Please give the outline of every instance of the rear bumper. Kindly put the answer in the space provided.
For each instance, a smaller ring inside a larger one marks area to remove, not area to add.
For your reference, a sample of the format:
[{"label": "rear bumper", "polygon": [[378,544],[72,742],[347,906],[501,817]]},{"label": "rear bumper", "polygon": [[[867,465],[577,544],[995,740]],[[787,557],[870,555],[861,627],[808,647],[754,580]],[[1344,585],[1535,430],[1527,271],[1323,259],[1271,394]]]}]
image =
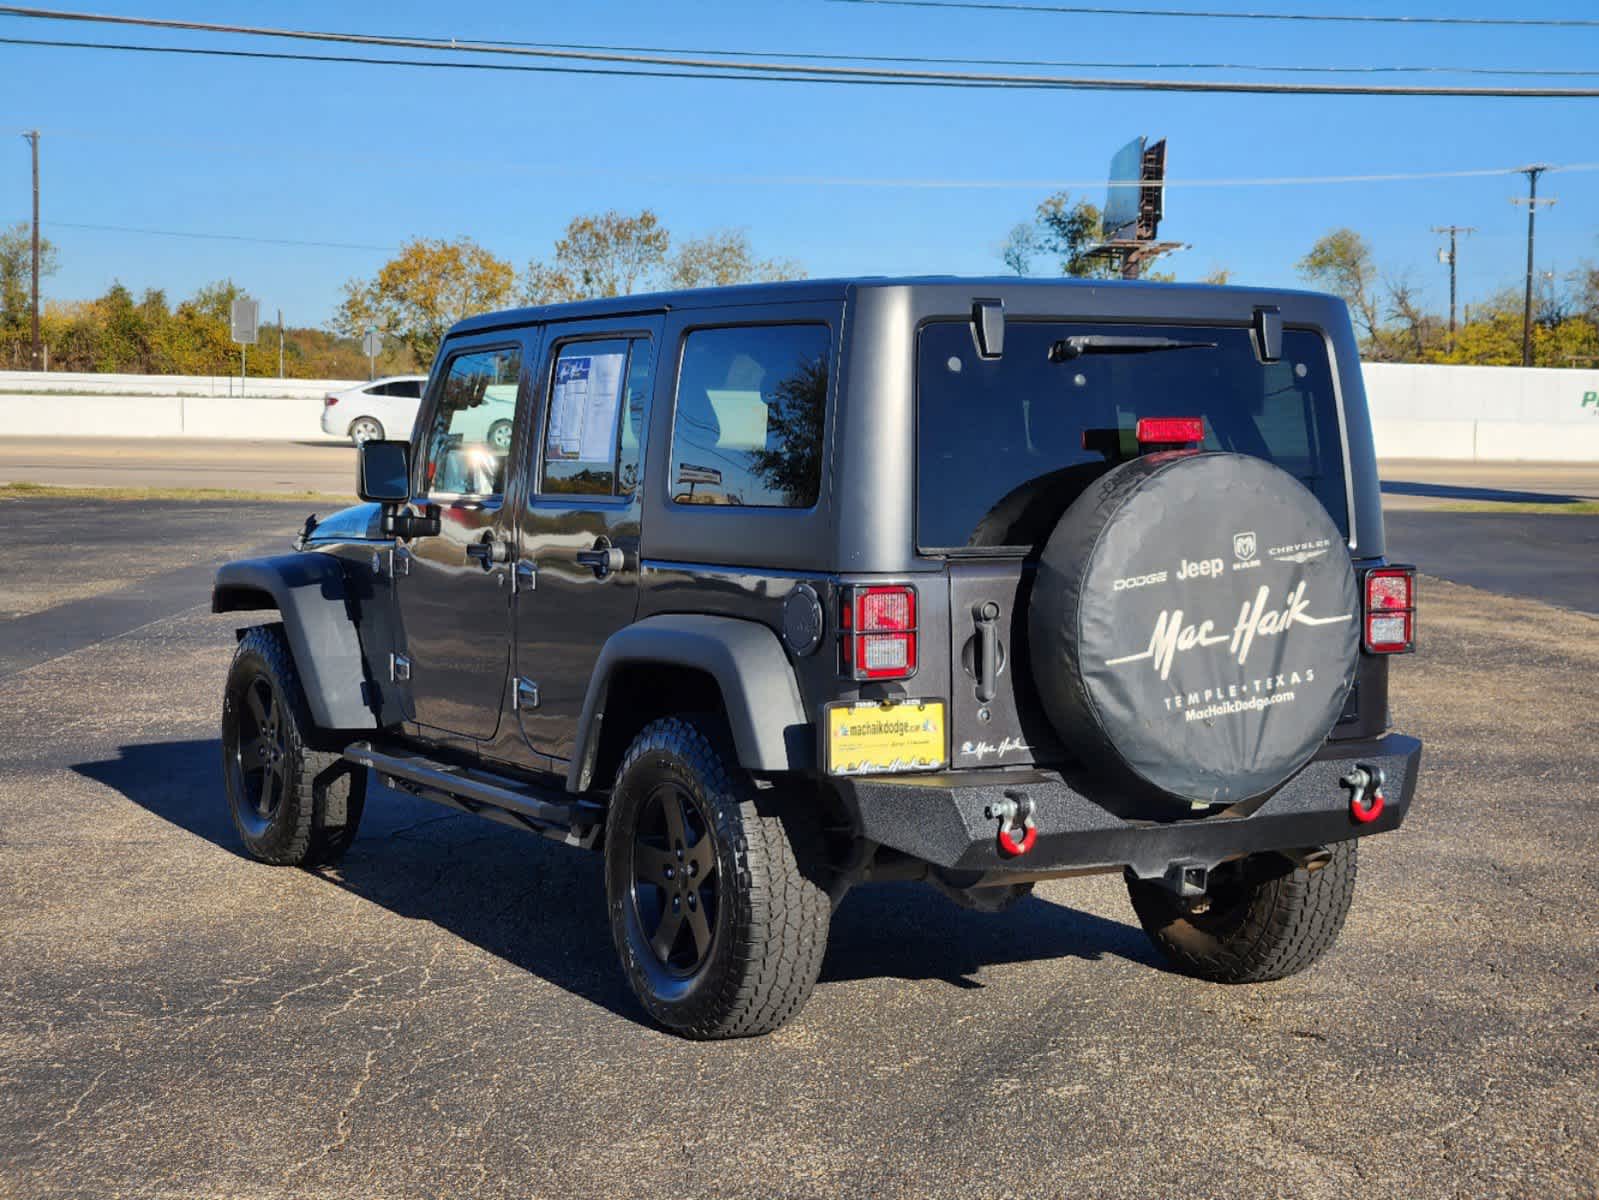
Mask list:
[{"label": "rear bumper", "polygon": [[[1086,872],[1129,867],[1142,878],[1162,877],[1173,863],[1210,867],[1248,852],[1308,849],[1395,829],[1403,822],[1415,791],[1422,744],[1415,738],[1395,734],[1370,740],[1329,743],[1317,758],[1264,801],[1253,801],[1207,818],[1160,822],[1122,819],[1092,801],[1059,772],[1033,769],[972,770],[921,776],[850,778],[834,780],[863,838],[949,870],[1027,874]],[[1020,857],[1004,856],[998,846],[999,821],[986,817],[984,808],[1002,801],[1007,795],[1025,794],[1032,801],[1038,837],[1031,851]],[[1381,768],[1385,806],[1376,820],[1362,824],[1351,816],[1351,792],[1341,779],[1356,767]]]}]

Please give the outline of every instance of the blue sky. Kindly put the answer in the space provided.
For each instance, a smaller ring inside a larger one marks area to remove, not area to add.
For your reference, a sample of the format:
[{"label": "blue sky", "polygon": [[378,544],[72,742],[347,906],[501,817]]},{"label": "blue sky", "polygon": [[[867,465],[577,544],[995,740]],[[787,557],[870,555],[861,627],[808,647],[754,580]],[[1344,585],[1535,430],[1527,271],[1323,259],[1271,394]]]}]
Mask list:
[{"label": "blue sky", "polygon": [[[1311,98],[947,90],[508,74],[200,59],[0,45],[0,126],[42,129],[46,234],[60,246],[61,266],[45,295],[65,299],[96,296],[114,279],[181,297],[213,278],[232,277],[296,325],[325,322],[347,277],[372,273],[388,255],[381,250],[312,249],[71,229],[51,221],[395,246],[408,237],[469,235],[518,264],[544,254],[574,213],[652,206],[677,234],[741,226],[761,253],[796,258],[813,274],[1001,272],[997,245],[1053,185],[1103,180],[1110,154],[1133,135],[1167,136],[1172,180],[1422,172],[1599,160],[1599,100]],[[1430,64],[1599,70],[1599,30],[1523,30],[1145,19],[878,7],[813,0],[593,0],[573,5],[283,2],[97,0],[90,11],[362,32],[682,47],[1073,60],[1198,61],[1316,65]],[[1447,300],[1432,224],[1478,225],[1460,254],[1463,301],[1520,282],[1525,254],[1524,178],[1512,176],[1382,183],[1170,188],[1162,234],[1194,246],[1167,261],[1183,279],[1226,265],[1237,282],[1295,285],[1294,263],[1324,230],[1349,224],[1370,238],[1386,271],[1413,281],[1438,308]],[[1599,171],[1547,175],[1540,189],[1560,203],[1540,213],[1538,266],[1563,272],[1599,255]],[[1170,0],[1170,6],[1447,15],[1593,16],[1592,5],[1552,0],[1343,0],[1323,6],[1296,0]],[[0,35],[207,46],[240,44],[215,37],[0,18]],[[29,203],[26,143],[0,141],[0,221],[26,218]],[[921,187],[827,183],[823,179],[957,181],[1025,186]],[[1192,78],[1239,78],[1239,71],[1194,72]]]}]

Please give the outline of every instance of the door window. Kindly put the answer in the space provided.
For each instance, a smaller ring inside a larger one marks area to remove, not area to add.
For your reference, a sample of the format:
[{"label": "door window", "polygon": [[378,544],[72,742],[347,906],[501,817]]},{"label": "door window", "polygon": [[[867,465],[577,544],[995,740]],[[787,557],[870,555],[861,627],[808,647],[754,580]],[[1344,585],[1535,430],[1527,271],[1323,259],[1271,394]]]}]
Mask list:
[{"label": "door window", "polygon": [[824,413],[828,384],[829,329],[823,324],[712,328],[691,332],[684,341],[674,424],[672,497],[676,503],[806,508],[816,504],[820,484]]},{"label": "door window", "polygon": [[606,496],[632,496],[638,487],[644,418],[652,374],[649,340],[640,338],[574,342],[561,346],[553,366],[547,402],[543,458],[539,490],[541,494]]},{"label": "door window", "polygon": [[459,353],[450,360],[440,386],[440,393],[423,441],[423,492],[428,495],[493,496],[504,491],[505,467],[520,378],[521,354],[516,346]]}]

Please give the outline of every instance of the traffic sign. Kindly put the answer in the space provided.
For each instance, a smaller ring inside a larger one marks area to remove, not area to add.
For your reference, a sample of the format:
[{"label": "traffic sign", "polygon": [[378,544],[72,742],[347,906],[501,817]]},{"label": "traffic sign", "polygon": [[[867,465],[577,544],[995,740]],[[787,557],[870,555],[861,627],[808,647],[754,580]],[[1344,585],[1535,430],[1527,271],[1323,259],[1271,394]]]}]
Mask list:
[{"label": "traffic sign", "polygon": [[233,300],[231,308],[231,326],[232,340],[242,345],[256,344],[258,340],[259,305],[257,300],[246,297],[240,297]]},{"label": "traffic sign", "polygon": [[373,327],[369,327],[365,332],[362,343],[363,354],[370,359],[374,359],[381,353],[382,341],[381,334]]}]

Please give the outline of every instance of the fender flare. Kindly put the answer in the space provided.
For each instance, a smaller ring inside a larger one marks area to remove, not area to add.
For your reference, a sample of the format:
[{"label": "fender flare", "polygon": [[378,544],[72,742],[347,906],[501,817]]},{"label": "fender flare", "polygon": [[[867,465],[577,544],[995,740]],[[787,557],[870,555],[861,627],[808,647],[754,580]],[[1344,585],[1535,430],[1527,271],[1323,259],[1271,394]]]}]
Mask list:
[{"label": "fender flare", "polygon": [[373,729],[378,725],[365,693],[366,676],[358,629],[350,609],[343,564],[333,555],[310,552],[235,561],[219,567],[212,589],[212,613],[276,609],[281,616],[296,667],[314,722],[321,729]]},{"label": "fender flare", "polygon": [[814,763],[813,732],[790,661],[775,632],[755,621],[730,617],[692,614],[663,614],[645,618],[613,634],[603,646],[588,687],[577,732],[577,741],[568,769],[567,790],[585,792],[591,783],[611,678],[620,667],[637,663],[677,665],[706,672],[719,686],[740,765],[755,771],[808,770]]}]

